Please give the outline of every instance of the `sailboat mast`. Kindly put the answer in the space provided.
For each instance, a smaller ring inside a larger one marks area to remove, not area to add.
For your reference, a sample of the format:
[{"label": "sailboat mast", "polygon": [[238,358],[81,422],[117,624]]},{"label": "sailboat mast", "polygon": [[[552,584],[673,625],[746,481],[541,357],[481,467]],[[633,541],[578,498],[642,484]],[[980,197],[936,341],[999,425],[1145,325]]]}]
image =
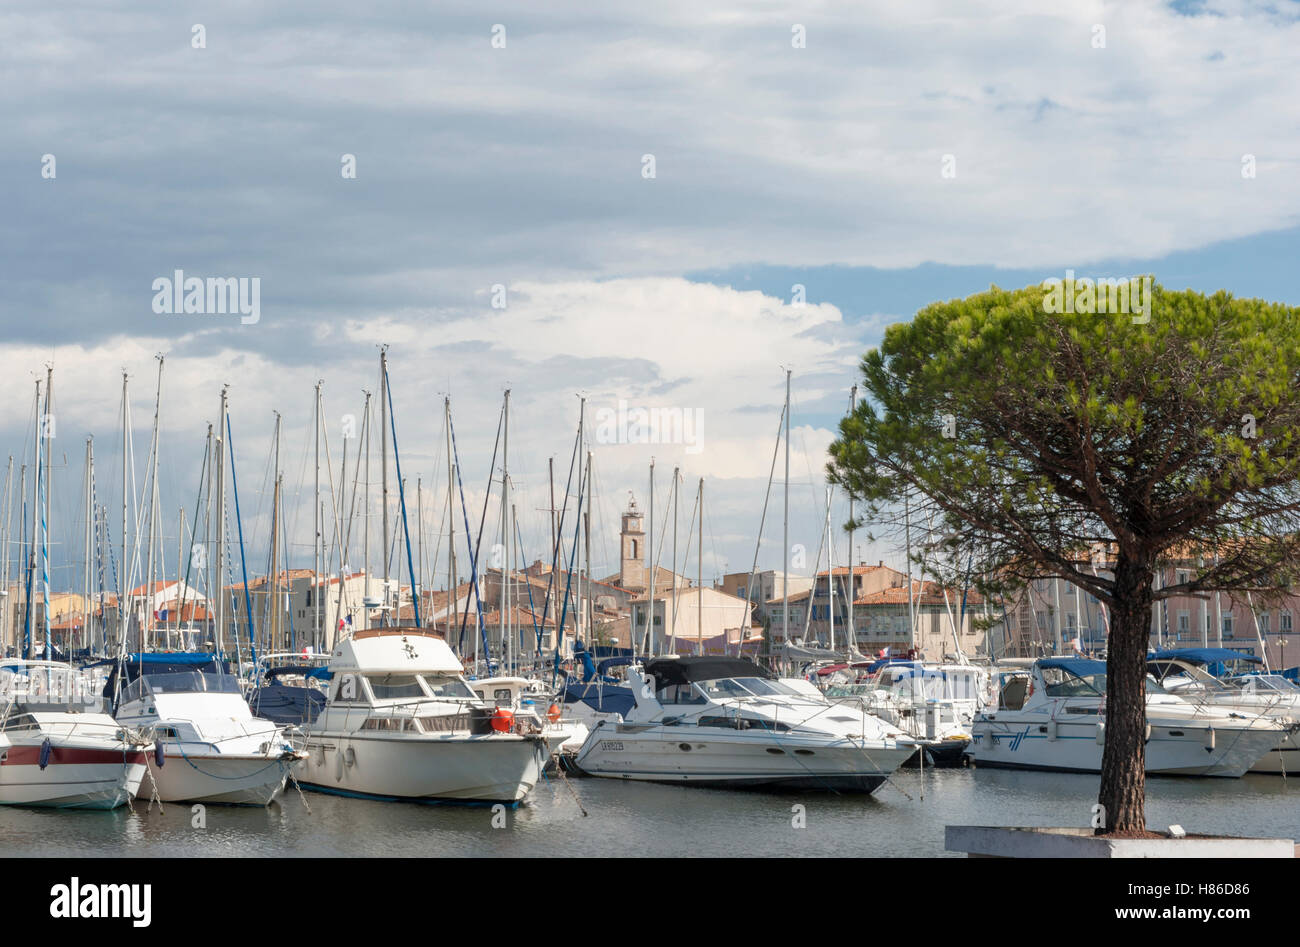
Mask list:
[{"label": "sailboat mast", "polygon": [[281,628],[279,579],[280,571],[278,550],[281,507],[280,440],[282,420],[281,414],[277,411],[275,417],[273,454],[273,478],[274,482],[271,527],[271,547],[269,587],[271,598],[269,639],[266,650],[270,651],[283,650]]},{"label": "sailboat mast", "polygon": [[369,610],[372,596],[371,583],[370,550],[370,511],[371,507],[370,496],[370,452],[371,420],[370,392],[365,390],[364,417],[364,458],[365,480],[363,522],[364,527],[363,535],[364,581],[363,603],[364,623],[368,628],[370,622]]},{"label": "sailboat mast", "polygon": [[0,648],[9,645],[12,605],[8,597],[12,516],[12,497],[11,493],[14,462],[12,453],[8,458],[4,497],[4,521],[2,543],[3,554],[0,558],[0,588],[4,593],[4,606],[0,614]]},{"label": "sailboat mast", "polygon": [[829,627],[829,648],[833,651],[835,646],[834,629],[835,605],[835,592],[833,552],[833,532],[831,524],[831,513],[832,489],[829,484],[826,489],[826,520],[825,525],[828,555],[828,605]]},{"label": "sailboat mast", "polygon": [[27,567],[27,592],[25,598],[25,634],[23,650],[24,658],[30,659],[30,652],[34,631],[34,612],[32,595],[35,584],[39,522],[39,493],[41,474],[41,444],[42,422],[40,409],[41,383],[39,379],[35,383],[35,395],[33,416],[34,422],[34,438],[33,447],[34,469],[30,537]]},{"label": "sailboat mast", "polygon": [[704,605],[702,578],[702,553],[704,522],[704,480],[702,476],[699,481],[699,534],[697,544],[697,654],[702,653],[702,616]]},{"label": "sailboat mast", "polygon": [[381,485],[382,537],[381,556],[383,567],[383,579],[382,594],[384,603],[381,613],[381,624],[387,624],[387,611],[389,603],[389,520],[387,459],[388,429],[387,411],[388,405],[388,379],[386,367],[386,346],[382,346],[380,353],[380,400],[381,422]]},{"label": "sailboat mast", "polygon": [[784,553],[783,598],[783,644],[789,646],[789,583],[790,561],[789,528],[789,492],[790,470],[790,388],[791,370],[787,370],[785,407],[784,411],[785,423],[785,467],[783,513],[783,545]]},{"label": "sailboat mast", "polygon": [[[849,572],[848,577],[848,603],[847,628],[846,633],[850,655],[857,650],[857,641],[854,623],[854,601],[856,594],[854,558],[854,498],[850,491],[848,499],[849,506],[848,555]],[[856,407],[857,385],[851,387],[849,411],[851,417]]]},{"label": "sailboat mast", "polygon": [[652,456],[649,469],[649,522],[647,552],[647,583],[648,603],[646,637],[647,655],[653,655],[655,651],[654,630],[655,597],[657,582],[655,572],[654,541],[654,510],[655,488],[654,478],[655,462]]},{"label": "sailboat mast", "polygon": [[[447,590],[449,611],[444,612],[444,626],[446,630],[446,639],[450,642],[452,629],[458,622],[458,608],[455,561],[455,532],[454,479],[453,453],[451,439],[450,404],[449,396],[444,397],[444,409],[447,446],[447,461],[448,477],[447,481],[448,501],[448,522],[449,526],[448,541],[448,583]],[[446,621],[450,615],[450,624]]]},{"label": "sailboat mast", "polygon": [[216,508],[217,532],[215,555],[215,580],[214,589],[216,596],[216,653],[221,654],[224,648],[224,623],[225,611],[224,576],[225,509],[224,504],[224,456],[228,387],[224,384],[222,388],[217,431],[215,437],[216,459],[215,470],[217,490]]},{"label": "sailboat mast", "polygon": [[320,581],[322,534],[322,523],[320,503],[320,468],[321,382],[315,384],[314,427],[315,461],[315,480],[313,510],[314,518],[313,551],[313,572],[311,580],[313,612],[313,648],[318,648],[321,641],[321,617],[320,600],[322,592]]},{"label": "sailboat mast", "polygon": [[52,449],[50,442],[52,434],[50,427],[54,422],[52,398],[53,373],[52,366],[47,366],[47,379],[45,399],[46,409],[42,425],[42,437],[45,442],[45,470],[44,511],[42,523],[42,576],[43,606],[43,629],[45,660],[51,660],[50,584],[49,573],[49,534],[51,519],[52,473],[51,453]]},{"label": "sailboat mast", "polygon": [[503,658],[508,664],[509,658],[508,643],[509,637],[508,599],[509,563],[507,553],[509,548],[508,525],[508,463],[510,390],[506,389],[504,394],[503,415],[503,450],[501,494],[501,539],[502,561],[501,582],[499,592],[500,613],[499,630],[502,637]]},{"label": "sailboat mast", "polygon": [[93,438],[88,436],[86,440],[84,509],[86,518],[85,522],[82,594],[82,630],[83,646],[89,649],[90,635],[91,559],[92,539],[92,496]]},{"label": "sailboat mast", "polygon": [[[158,460],[158,449],[161,385],[164,360],[163,355],[158,355],[158,373],[156,386],[155,409],[152,437],[150,480],[151,484],[146,575],[145,580],[146,613],[149,626],[155,632],[152,637],[156,637],[156,627],[153,608],[155,591],[154,584],[154,562],[158,492],[157,482]],[[149,643],[156,648],[156,639]]]},{"label": "sailboat mast", "polygon": [[672,563],[672,614],[669,635],[669,654],[675,654],[675,634],[678,606],[678,586],[676,569],[678,561],[678,550],[677,546],[680,474],[680,468],[675,466],[673,473],[673,487],[672,491],[673,503]]},{"label": "sailboat mast", "polygon": [[118,616],[119,620],[119,648],[126,649],[129,627],[129,614],[126,601],[128,524],[128,457],[129,423],[128,374],[123,370],[122,417],[122,495],[121,518],[121,566],[119,572]]},{"label": "sailboat mast", "polygon": [[[592,493],[589,486],[587,508],[584,512],[584,536],[586,589],[585,610],[587,617],[587,637],[586,642],[589,648],[594,647],[594,605],[591,586],[592,582],[591,559],[591,521]],[[586,458],[586,479],[589,485],[591,480],[592,452],[588,450]]]}]

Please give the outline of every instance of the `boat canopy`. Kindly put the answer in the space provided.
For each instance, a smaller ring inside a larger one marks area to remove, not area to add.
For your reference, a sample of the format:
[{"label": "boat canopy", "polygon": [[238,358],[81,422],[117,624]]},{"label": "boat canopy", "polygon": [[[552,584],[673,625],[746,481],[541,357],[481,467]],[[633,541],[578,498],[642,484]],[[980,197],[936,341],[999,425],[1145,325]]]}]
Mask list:
[{"label": "boat canopy", "polygon": [[1057,668],[1079,677],[1085,677],[1106,674],[1106,663],[1099,661],[1081,658],[1066,658],[1048,658],[1039,660],[1036,665],[1041,668]]},{"label": "boat canopy", "polygon": [[118,691],[120,678],[123,687],[143,677],[152,677],[173,674],[197,673],[223,675],[231,674],[228,661],[206,652],[151,652],[126,655],[120,665],[115,663],[106,680],[103,692],[105,698],[112,699]]},{"label": "boat canopy", "polygon": [[1253,663],[1263,663],[1259,657],[1239,651],[1223,648],[1181,648],[1179,649],[1167,649],[1150,653],[1147,658],[1148,662],[1164,660],[1179,660],[1194,664],[1210,664],[1241,660]]},{"label": "boat canopy", "polygon": [[730,678],[769,678],[770,674],[751,661],[745,659],[721,657],[683,657],[653,659],[645,665],[647,673],[655,677],[659,689],[669,685]]},{"label": "boat canopy", "polygon": [[306,679],[332,680],[333,674],[325,667],[306,665],[284,665],[269,668],[264,672],[268,681],[274,681],[283,676],[300,675]]}]

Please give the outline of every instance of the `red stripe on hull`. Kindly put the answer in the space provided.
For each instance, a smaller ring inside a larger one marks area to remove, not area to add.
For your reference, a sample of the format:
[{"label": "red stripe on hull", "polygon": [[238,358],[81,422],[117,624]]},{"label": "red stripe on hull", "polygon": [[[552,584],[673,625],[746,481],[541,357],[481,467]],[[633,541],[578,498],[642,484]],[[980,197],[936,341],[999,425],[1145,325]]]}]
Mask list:
[{"label": "red stripe on hull", "polygon": [[[48,765],[67,764],[107,764],[111,763],[134,764],[145,764],[147,754],[139,749],[125,752],[120,750],[52,747]],[[1,765],[39,765],[41,746],[22,745],[9,747],[5,753],[6,757]]]}]

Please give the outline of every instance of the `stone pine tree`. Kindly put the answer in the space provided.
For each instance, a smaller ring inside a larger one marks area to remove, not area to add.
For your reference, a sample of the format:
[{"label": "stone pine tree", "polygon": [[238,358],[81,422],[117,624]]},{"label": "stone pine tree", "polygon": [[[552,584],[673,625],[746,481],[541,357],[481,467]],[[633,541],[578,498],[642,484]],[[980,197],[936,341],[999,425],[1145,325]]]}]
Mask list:
[{"label": "stone pine tree", "polygon": [[[1010,291],[998,289],[926,307],[909,323],[893,325],[860,364],[868,396],[843,422],[831,452],[830,477],[867,505],[863,517],[891,515],[907,495],[914,513],[927,508],[943,544],[960,557],[974,556],[972,575],[989,577],[983,587],[1056,575],[1099,598],[1109,611],[1105,744],[1099,797],[1108,833],[1144,832],[1145,658],[1156,600],[1214,590],[1280,594],[1291,586],[1300,555],[1300,309],[1253,299],[1170,291],[1150,281],[1145,316],[1124,313],[1113,289],[1069,307],[1039,286]],[[1176,556],[1198,563],[1186,582],[1154,588],[1156,562]]]}]

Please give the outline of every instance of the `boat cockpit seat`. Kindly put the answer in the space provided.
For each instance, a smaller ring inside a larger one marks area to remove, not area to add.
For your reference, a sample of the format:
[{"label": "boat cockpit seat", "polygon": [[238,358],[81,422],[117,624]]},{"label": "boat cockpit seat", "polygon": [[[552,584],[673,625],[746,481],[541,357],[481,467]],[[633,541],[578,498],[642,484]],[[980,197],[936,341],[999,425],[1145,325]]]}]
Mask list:
[{"label": "boat cockpit seat", "polygon": [[1014,677],[1002,689],[999,701],[999,709],[1008,710],[1020,710],[1023,706],[1027,695],[1028,679],[1024,677]]}]

